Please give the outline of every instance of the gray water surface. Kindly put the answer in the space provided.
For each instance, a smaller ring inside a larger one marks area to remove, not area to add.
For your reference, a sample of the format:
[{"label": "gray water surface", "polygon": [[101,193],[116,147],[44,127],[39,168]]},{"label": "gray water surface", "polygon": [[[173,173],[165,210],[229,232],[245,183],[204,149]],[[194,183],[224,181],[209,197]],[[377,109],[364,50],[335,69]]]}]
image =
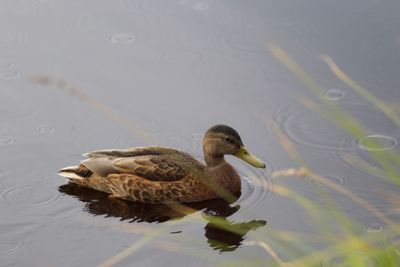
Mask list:
[{"label": "gray water surface", "polygon": [[[30,0],[0,0],[0,266],[95,266],[123,251],[156,229],[160,233],[115,266],[213,266],[226,260],[234,262],[269,257],[261,248],[246,246],[243,242],[257,235],[259,231],[291,231],[312,234],[315,226],[304,210],[292,201],[273,193],[275,185],[284,185],[318,202],[320,197],[314,188],[318,181],[300,177],[271,178],[272,171],[298,166],[280,145],[268,122],[274,121],[296,146],[303,158],[315,172],[350,190],[393,219],[399,220],[400,214],[393,212],[381,192],[400,193],[381,172],[370,174],[351,165],[345,160],[348,155],[358,156],[375,168],[376,164],[369,156],[368,138],[376,139],[385,149],[399,152],[400,130],[372,105],[336,78],[319,56],[325,54],[330,55],[347,74],[397,110],[400,97],[400,2],[392,0],[304,1],[244,1],[146,0],[102,1]],[[234,158],[227,158],[242,175],[242,197],[235,203],[229,204],[218,201],[194,204],[192,208],[198,211],[184,216],[164,206],[153,206],[109,200],[104,194],[67,185],[65,180],[56,174],[61,167],[75,164],[83,159],[81,153],[104,148],[121,148],[159,144],[182,149],[202,159],[202,137],[207,128],[218,123],[229,124],[240,133],[246,146],[267,163],[266,170],[255,169]],[[364,138],[356,139],[301,103],[303,97],[327,102],[336,101],[368,130]],[[272,42],[285,49],[326,91],[316,98],[284,67],[272,56],[266,46]],[[327,190],[337,199],[339,207],[361,225],[360,232],[380,235],[385,239],[386,224],[339,193]],[[220,215],[229,223],[246,225],[248,232],[238,235],[213,228],[206,219],[192,220],[203,214]],[[327,244],[311,244],[319,249]]]}]

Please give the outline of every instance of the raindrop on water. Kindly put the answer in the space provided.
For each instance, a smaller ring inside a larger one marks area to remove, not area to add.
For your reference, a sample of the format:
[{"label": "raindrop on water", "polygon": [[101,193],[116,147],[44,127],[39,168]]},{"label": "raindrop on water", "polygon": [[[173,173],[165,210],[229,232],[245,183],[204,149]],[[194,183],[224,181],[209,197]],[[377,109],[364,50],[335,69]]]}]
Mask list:
[{"label": "raindrop on water", "polygon": [[329,89],[326,91],[322,93],[321,92],[321,97],[326,100],[335,101],[339,100],[345,97],[345,92],[339,89],[332,88],[334,89]]},{"label": "raindrop on water", "polygon": [[371,223],[373,224],[369,224],[365,226],[365,230],[371,233],[376,233],[380,232],[385,229],[385,226],[383,224],[377,223]]},{"label": "raindrop on water", "polygon": [[54,133],[56,129],[53,127],[46,126],[44,127],[39,127],[38,130],[40,133],[45,134],[49,134]]},{"label": "raindrop on water", "polygon": [[397,146],[398,142],[396,138],[390,136],[377,134],[373,134],[375,135],[369,135],[362,138],[358,141],[358,144],[360,148],[365,150],[372,151],[380,151],[389,150]]},{"label": "raindrop on water", "polygon": [[0,137],[0,145],[8,145],[14,143],[14,139],[9,138],[5,137]]},{"label": "raindrop on water", "polygon": [[0,78],[6,80],[13,80],[19,78],[21,75],[22,74],[16,71],[10,70],[6,70],[1,72],[0,73]]},{"label": "raindrop on water", "polygon": [[118,33],[120,34],[116,34],[110,37],[110,42],[114,44],[126,44],[134,42],[136,38],[135,37],[135,36],[130,34],[124,33]]}]

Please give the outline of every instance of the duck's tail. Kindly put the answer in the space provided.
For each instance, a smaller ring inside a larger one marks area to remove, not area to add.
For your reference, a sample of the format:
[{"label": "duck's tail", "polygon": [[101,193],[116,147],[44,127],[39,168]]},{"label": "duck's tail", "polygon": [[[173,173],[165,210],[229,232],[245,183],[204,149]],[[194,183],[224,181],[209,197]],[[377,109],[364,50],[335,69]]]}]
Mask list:
[{"label": "duck's tail", "polygon": [[83,165],[78,165],[80,166],[72,166],[66,167],[62,169],[58,172],[59,175],[67,178],[71,180],[79,180],[86,179],[92,175],[94,173],[88,169]]},{"label": "duck's tail", "polygon": [[62,169],[58,172],[59,175],[64,177],[68,179],[72,183],[91,188],[97,190],[109,193],[111,192],[108,184],[106,179],[94,173],[82,164],[78,166],[72,166],[66,167]]}]

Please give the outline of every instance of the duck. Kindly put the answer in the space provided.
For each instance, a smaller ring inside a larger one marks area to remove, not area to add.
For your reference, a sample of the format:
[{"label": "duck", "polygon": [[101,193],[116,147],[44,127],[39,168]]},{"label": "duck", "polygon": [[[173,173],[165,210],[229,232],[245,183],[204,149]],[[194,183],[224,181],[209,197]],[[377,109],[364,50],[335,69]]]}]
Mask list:
[{"label": "duck", "polygon": [[219,124],[213,126],[206,131],[203,140],[204,163],[197,160],[187,153],[173,148],[159,146],[139,147],[124,149],[108,149],[95,151],[84,154],[88,159],[82,160],[78,166],[65,167],[58,172],[59,175],[68,179],[70,183],[108,193],[109,197],[145,203],[157,204],[180,203],[186,203],[240,196],[241,188],[241,181],[240,176],[233,166],[225,160],[225,155],[232,155],[257,168],[265,168],[265,163],[249,151],[244,145],[238,132],[230,126]]}]

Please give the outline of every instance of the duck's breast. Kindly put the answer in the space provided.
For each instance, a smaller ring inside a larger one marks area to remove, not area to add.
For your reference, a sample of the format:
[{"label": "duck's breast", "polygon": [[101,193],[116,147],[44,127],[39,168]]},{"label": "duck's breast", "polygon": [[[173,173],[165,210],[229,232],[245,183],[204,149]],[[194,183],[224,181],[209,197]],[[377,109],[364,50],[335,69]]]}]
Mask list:
[{"label": "duck's breast", "polygon": [[241,190],[241,183],[240,176],[234,168],[233,166],[228,163],[223,163],[216,167],[211,170],[212,176],[214,180],[224,188],[229,191],[233,194],[237,195]]}]

